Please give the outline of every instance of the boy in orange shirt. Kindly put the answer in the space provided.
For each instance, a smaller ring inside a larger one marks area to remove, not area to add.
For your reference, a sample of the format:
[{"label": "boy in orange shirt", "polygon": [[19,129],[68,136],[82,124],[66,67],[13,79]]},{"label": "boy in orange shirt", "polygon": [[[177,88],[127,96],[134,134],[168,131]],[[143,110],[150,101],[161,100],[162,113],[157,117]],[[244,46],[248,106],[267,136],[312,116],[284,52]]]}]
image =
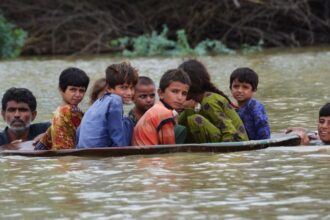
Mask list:
[{"label": "boy in orange shirt", "polygon": [[134,94],[133,99],[135,106],[129,111],[128,116],[133,122],[135,126],[138,121],[143,115],[143,114],[153,106],[155,102],[155,96],[156,90],[154,82],[148,77],[144,76],[140,76],[136,85]]},{"label": "boy in orange shirt", "polygon": [[133,145],[146,145],[169,144],[175,144],[176,142],[175,127],[177,122],[178,111],[183,110],[183,105],[186,99],[191,82],[189,76],[181,69],[173,69],[166,72],[161,78],[158,93],[160,100],[143,115],[135,126],[132,141]]}]

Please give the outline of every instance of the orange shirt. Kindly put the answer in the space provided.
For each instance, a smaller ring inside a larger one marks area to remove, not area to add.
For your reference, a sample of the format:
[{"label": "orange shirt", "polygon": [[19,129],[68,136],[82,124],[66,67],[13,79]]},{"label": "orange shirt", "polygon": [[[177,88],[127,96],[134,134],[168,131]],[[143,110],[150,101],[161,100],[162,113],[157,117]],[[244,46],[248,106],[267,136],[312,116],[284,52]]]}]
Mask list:
[{"label": "orange shirt", "polygon": [[[134,145],[139,145],[141,146],[146,145],[169,144],[175,144],[174,123],[172,110],[167,108],[160,102],[158,102],[145,113],[140,119],[136,125],[134,129],[132,143]],[[157,133],[157,129],[163,120],[168,121],[164,125],[160,127],[159,131]]]}]

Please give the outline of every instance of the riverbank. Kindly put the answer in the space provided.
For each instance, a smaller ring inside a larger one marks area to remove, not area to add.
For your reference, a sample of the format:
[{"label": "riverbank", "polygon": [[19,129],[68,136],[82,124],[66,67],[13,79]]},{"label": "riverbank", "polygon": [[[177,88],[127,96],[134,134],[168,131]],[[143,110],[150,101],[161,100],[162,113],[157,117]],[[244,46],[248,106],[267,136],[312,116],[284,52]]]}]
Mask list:
[{"label": "riverbank", "polygon": [[207,39],[220,41],[229,48],[237,49],[245,45],[257,45],[262,39],[264,47],[296,47],[329,44],[330,40],[329,34],[330,26],[329,20],[330,16],[329,10],[330,2],[321,0],[272,0],[268,1],[258,0],[227,0],[219,1],[211,0],[190,2],[190,0],[175,1],[155,0],[147,0],[134,2],[124,1],[103,1],[91,2],[87,1],[71,2],[63,0],[46,0],[42,2],[28,3],[17,0],[3,0],[0,4],[0,12],[13,23],[27,31],[29,35],[23,49],[23,54],[37,54],[41,55],[48,54],[94,54],[114,52],[123,49],[110,45],[113,40],[123,37],[136,37],[145,34],[151,34],[153,30],[159,33],[163,30],[163,25],[167,25],[169,32],[169,39],[176,40],[176,31],[184,30],[192,47]]}]

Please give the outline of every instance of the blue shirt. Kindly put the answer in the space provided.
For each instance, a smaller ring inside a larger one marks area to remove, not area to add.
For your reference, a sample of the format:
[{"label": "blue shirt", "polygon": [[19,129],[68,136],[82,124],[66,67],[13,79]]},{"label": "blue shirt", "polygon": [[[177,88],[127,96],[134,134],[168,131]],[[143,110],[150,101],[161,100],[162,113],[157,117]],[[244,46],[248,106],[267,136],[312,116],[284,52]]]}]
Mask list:
[{"label": "blue shirt", "polygon": [[246,130],[250,140],[254,140],[269,139],[270,137],[270,130],[268,121],[268,117],[266,113],[265,109],[262,103],[261,104],[258,100],[252,99],[250,99],[244,106],[240,107],[237,111],[244,124]]},{"label": "blue shirt", "polygon": [[123,107],[122,98],[119,96],[114,94],[106,93],[105,95],[96,101],[94,103],[88,110],[84,115],[78,130],[77,131],[77,148],[90,148],[101,147],[124,146],[129,146],[130,144],[133,130],[133,126],[131,122],[127,117],[123,118]]}]

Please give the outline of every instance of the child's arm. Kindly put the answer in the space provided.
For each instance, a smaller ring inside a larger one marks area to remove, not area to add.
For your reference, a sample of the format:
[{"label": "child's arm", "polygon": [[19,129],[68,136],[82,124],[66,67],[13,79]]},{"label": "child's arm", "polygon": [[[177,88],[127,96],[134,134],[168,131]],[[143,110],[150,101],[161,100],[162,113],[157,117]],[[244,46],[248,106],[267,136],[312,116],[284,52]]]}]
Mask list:
[{"label": "child's arm", "polygon": [[124,126],[123,111],[123,107],[122,100],[118,97],[119,98],[114,98],[110,105],[110,106],[107,113],[108,130],[108,134],[110,138],[111,142],[111,146],[129,146],[130,144],[130,140],[128,140],[128,135],[124,135],[128,132],[132,132],[130,131],[126,131]]},{"label": "child's arm", "polygon": [[59,112],[54,116],[53,121],[51,132],[52,145],[52,149],[68,149],[75,148],[76,129],[79,125],[82,117],[82,113],[78,110],[73,110],[70,105],[66,105],[59,108]]},{"label": "child's arm", "polygon": [[[213,124],[219,129],[222,134],[222,140],[220,141],[247,141],[248,137],[245,131],[244,126],[234,108],[230,106],[229,102],[226,100],[219,100],[216,102],[209,102],[208,104],[210,109],[206,111],[207,114]],[[240,124],[241,129],[235,127],[235,124],[239,125]]]},{"label": "child's arm", "polygon": [[256,130],[256,140],[267,139],[269,139],[271,135],[270,133],[270,129],[268,121],[268,117],[264,107],[261,103],[256,103],[255,107],[254,107],[252,115],[254,120],[254,126]]}]

